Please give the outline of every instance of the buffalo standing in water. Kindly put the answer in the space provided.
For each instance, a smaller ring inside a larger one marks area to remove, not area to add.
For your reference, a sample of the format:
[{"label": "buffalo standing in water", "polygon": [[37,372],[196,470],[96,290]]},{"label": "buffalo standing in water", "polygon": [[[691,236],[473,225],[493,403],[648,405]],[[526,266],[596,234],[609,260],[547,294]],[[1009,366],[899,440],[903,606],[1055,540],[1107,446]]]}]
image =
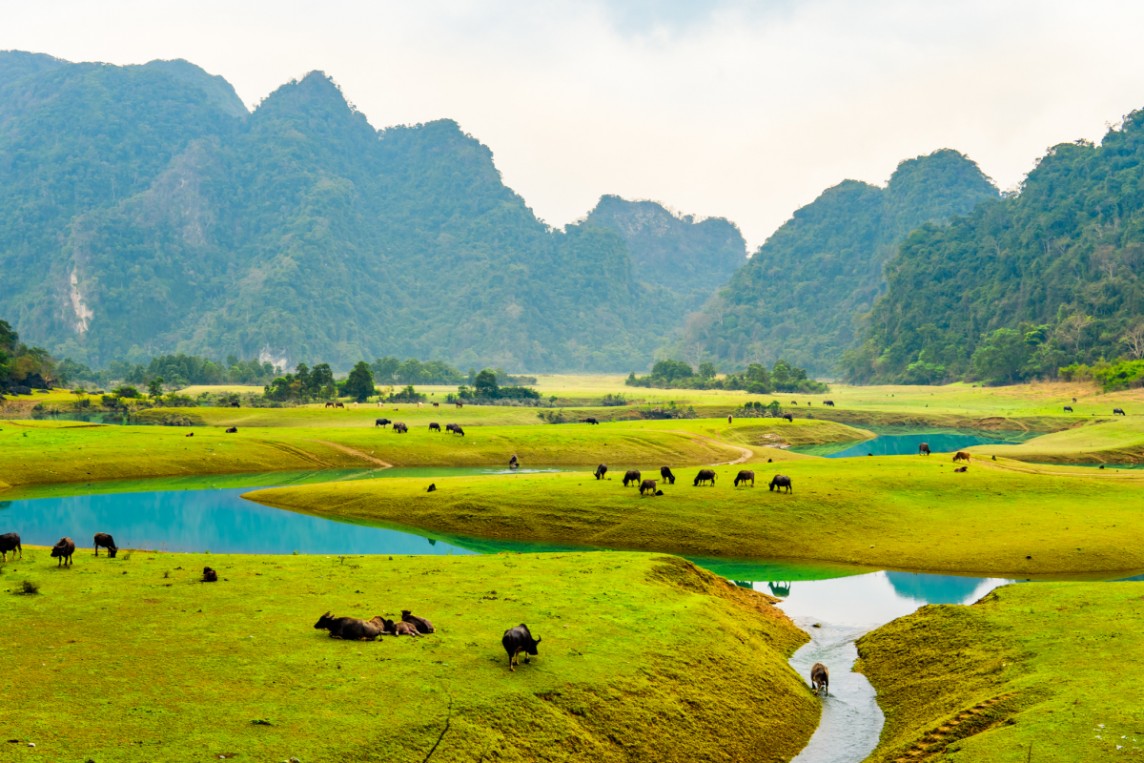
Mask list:
[{"label": "buffalo standing in water", "polygon": [[779,474],[774,476],[769,485],[770,490],[775,491],[777,487],[780,493],[782,489],[786,487],[786,492],[791,493],[792,491],[791,477]]},{"label": "buffalo standing in water", "polygon": [[820,662],[816,662],[812,667],[810,673],[812,688],[816,695],[829,695],[829,673],[827,667]]}]

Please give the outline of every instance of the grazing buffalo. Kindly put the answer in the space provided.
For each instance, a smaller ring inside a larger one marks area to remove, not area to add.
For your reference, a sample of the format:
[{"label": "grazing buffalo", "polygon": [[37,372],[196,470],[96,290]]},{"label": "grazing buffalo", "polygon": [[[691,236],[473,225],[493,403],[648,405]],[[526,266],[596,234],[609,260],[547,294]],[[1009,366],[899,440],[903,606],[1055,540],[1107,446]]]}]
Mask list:
[{"label": "grazing buffalo", "polygon": [[330,638],[337,638],[345,640],[365,640],[372,641],[384,633],[385,624],[384,619],[378,616],[368,620],[346,617],[334,617],[331,612],[327,612],[321,616],[314,626],[315,629],[328,629]]},{"label": "grazing buffalo", "polygon": [[641,473],[637,470],[626,470],[623,480],[623,486],[627,487],[631,484],[639,485],[641,478]]},{"label": "grazing buffalo", "polygon": [[919,444],[918,451],[920,455],[924,455],[928,456],[931,455],[931,451],[930,447],[927,442],[923,442]]},{"label": "grazing buffalo", "polygon": [[427,488],[427,492],[435,492],[437,489],[435,483],[431,483]]},{"label": "grazing buffalo", "polygon": [[14,555],[18,552],[22,559],[22,548],[20,536],[17,533],[11,532],[0,535],[0,559],[6,562],[6,556],[9,551],[12,551]]},{"label": "grazing buffalo", "polygon": [[107,553],[110,558],[115,558],[118,550],[113,538],[110,534],[100,532],[95,534],[93,539],[95,556],[98,556],[98,550],[101,546],[107,549]]},{"label": "grazing buffalo", "polygon": [[963,473],[967,472],[968,467],[966,466],[959,466],[954,469],[955,474],[956,473]]},{"label": "grazing buffalo", "polygon": [[186,434],[185,437],[192,437],[194,436],[194,432],[190,432]]},{"label": "grazing buffalo", "polygon": [[445,430],[454,434],[458,434],[464,437],[464,432],[461,426],[455,423],[451,423],[445,425]]},{"label": "grazing buffalo", "polygon": [[741,482],[744,484],[749,481],[752,488],[754,487],[755,477],[754,471],[748,470],[740,470],[734,480],[734,486],[738,487]]},{"label": "grazing buffalo", "polygon": [[1113,413],[1114,415],[1118,415],[1125,416],[1126,415],[1125,411],[1121,408],[1115,408],[1113,409]]},{"label": "grazing buffalo", "polygon": [[328,401],[326,402],[325,403],[325,408],[330,408],[334,407],[334,403],[332,401]]},{"label": "grazing buffalo", "polygon": [[582,422],[594,425],[598,425],[599,421],[593,417],[589,417],[582,420],[584,421]]},{"label": "grazing buffalo", "polygon": [[[533,638],[528,628],[524,623],[506,630],[502,638],[502,643],[509,657],[510,670],[514,672],[518,656],[522,651],[527,655],[536,656],[538,654],[537,647],[541,640]],[[527,664],[531,660],[526,655],[524,660]]]},{"label": "grazing buffalo", "polygon": [[441,425],[436,422],[431,422],[428,426],[428,430],[431,431],[441,432],[442,430]]},{"label": "grazing buffalo", "polygon": [[788,422],[793,423],[793,415],[789,413],[785,413],[780,417],[783,418],[787,420]]},{"label": "grazing buffalo", "polygon": [[72,556],[75,550],[75,544],[73,540],[68,537],[62,537],[54,546],[51,551],[51,557],[59,559],[57,566],[62,564],[69,565],[72,563]]},{"label": "grazing buffalo", "polygon": [[401,422],[393,422],[393,426],[392,430],[396,433],[408,433],[408,427],[405,423]]},{"label": "grazing buffalo", "polygon": [[644,479],[640,484],[639,490],[641,495],[649,494],[654,496],[657,492],[656,481],[649,479]]},{"label": "grazing buffalo", "polygon": [[671,470],[668,466],[662,466],[660,470],[661,477],[666,483],[674,485],[675,483],[675,476]]},{"label": "grazing buffalo", "polygon": [[599,480],[603,479],[608,471],[608,467],[604,464],[599,464],[594,474],[595,478]]},{"label": "grazing buffalo", "polygon": [[418,632],[425,634],[431,634],[435,632],[434,626],[426,619],[412,614],[410,610],[402,610],[401,614],[402,622],[408,623],[414,626]]},{"label": "grazing buffalo", "polygon": [[777,487],[780,493],[784,487],[787,493],[792,493],[792,485],[790,477],[785,475],[777,474],[773,478],[769,484],[770,491],[775,491]]},{"label": "grazing buffalo", "polygon": [[835,404],[833,400],[824,400],[823,403],[826,406],[831,407],[835,407]]},{"label": "grazing buffalo", "polygon": [[218,576],[217,572],[208,566],[203,568],[201,582],[218,582]]},{"label": "grazing buffalo", "polygon": [[437,402],[433,402],[432,405],[434,407],[439,407],[441,403]]},{"label": "grazing buffalo", "polygon": [[715,485],[716,474],[713,470],[707,469],[703,469],[698,472],[693,482],[693,486],[698,486],[705,482],[709,482],[711,486]]},{"label": "grazing buffalo", "polygon": [[231,426],[225,430],[225,433],[237,433],[237,427],[233,426]]},{"label": "grazing buffalo", "polygon": [[517,455],[513,454],[509,461],[509,469],[515,469],[519,468],[519,463]]},{"label": "grazing buffalo", "polygon": [[970,462],[970,453],[962,451],[957,451],[953,457],[953,462],[963,461]]},{"label": "grazing buffalo", "polygon": [[379,418],[375,420],[375,427],[384,427],[391,423],[392,423],[390,419],[386,418]]},{"label": "grazing buffalo", "polygon": [[816,695],[829,695],[829,672],[826,666],[819,662],[817,662],[812,666],[810,676],[813,690]]},{"label": "grazing buffalo", "polygon": [[1063,407],[1064,412],[1068,412],[1072,414],[1073,410],[1072,406],[1068,405],[1067,405]]},{"label": "grazing buffalo", "polygon": [[732,424],[733,419],[731,415],[730,414],[727,418],[727,421],[729,425]]},{"label": "grazing buffalo", "polygon": [[459,409],[464,407],[462,406],[464,405],[462,401],[456,401],[455,403],[455,407]]}]

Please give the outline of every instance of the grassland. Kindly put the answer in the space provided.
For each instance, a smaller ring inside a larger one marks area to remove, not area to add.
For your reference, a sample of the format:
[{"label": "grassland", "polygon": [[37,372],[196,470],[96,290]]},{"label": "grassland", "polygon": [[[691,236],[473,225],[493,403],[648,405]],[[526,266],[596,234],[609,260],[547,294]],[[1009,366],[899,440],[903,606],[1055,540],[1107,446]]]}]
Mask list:
[{"label": "grassland", "polygon": [[861,668],[875,687],[887,720],[880,744],[870,761],[945,760],[1007,763],[1144,760],[1144,688],[1139,680],[1139,667],[1144,661],[1144,612],[1140,583],[1090,584],[1055,583],[1010,586],[997,590],[972,607],[930,606],[867,635],[858,642]]},{"label": "grassland", "polygon": [[[618,553],[436,557],[261,557],[124,552],[114,560],[79,552],[72,568],[57,569],[46,549],[25,548],[23,560],[0,565],[0,642],[8,675],[0,715],[5,737],[3,760],[193,761],[199,760],[424,761],[465,761],[788,760],[803,746],[817,722],[819,704],[784,660],[806,638],[762,595],[740,589],[675,557]],[[439,632],[418,639],[386,637],[378,643],[334,641],[311,627],[321,613],[397,616],[406,607],[432,620]],[[500,640],[503,630],[522,621],[541,639],[538,657],[510,674]],[[220,572],[218,584],[197,582],[205,564]],[[26,580],[40,589],[37,595],[17,595]]]}]

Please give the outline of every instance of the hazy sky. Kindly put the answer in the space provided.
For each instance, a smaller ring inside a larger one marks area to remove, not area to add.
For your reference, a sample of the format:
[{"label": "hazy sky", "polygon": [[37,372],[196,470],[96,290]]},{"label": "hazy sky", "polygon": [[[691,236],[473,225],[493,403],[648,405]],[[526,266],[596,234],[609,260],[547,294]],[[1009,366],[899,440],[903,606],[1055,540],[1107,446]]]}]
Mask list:
[{"label": "hazy sky", "polygon": [[0,0],[0,48],[44,52],[69,60],[124,64],[182,57],[228,80],[251,108],[281,84],[317,68],[328,73],[376,128],[449,117],[490,148],[505,179],[547,223],[558,227],[583,217],[603,194],[656,200],[681,213],[727,217],[739,225],[753,250],[798,208],[846,177],[884,184],[899,161],[948,146],[964,152],[1004,189],[1012,189],[1052,144],[1084,138],[1096,141],[1126,114],[1144,104],[1144,3],[1133,0],[794,1],[506,0],[371,2],[348,0],[249,2],[235,0]]}]

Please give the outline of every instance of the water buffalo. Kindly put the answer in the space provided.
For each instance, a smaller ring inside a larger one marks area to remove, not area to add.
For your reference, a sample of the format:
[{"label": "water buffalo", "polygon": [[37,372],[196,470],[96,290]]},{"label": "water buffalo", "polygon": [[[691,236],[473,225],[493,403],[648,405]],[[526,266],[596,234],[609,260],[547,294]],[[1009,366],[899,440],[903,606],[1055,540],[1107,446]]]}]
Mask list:
[{"label": "water buffalo", "polygon": [[824,400],[823,403],[826,406],[831,407],[835,407],[835,404],[833,400]]},{"label": "water buffalo", "polygon": [[1125,411],[1121,408],[1115,408],[1113,409],[1113,413],[1114,415],[1118,415],[1125,416],[1126,415]]},{"label": "water buffalo", "polygon": [[599,464],[594,474],[595,478],[599,480],[604,478],[609,468],[604,464]]},{"label": "water buffalo", "polygon": [[384,427],[389,424],[392,423],[390,419],[386,418],[379,418],[375,420],[375,427]]},{"label": "water buffalo", "polygon": [[661,478],[669,484],[675,484],[675,476],[671,470],[668,466],[662,466],[660,470]]},{"label": "water buffalo", "polygon": [[698,472],[693,482],[693,486],[698,486],[705,482],[709,482],[711,486],[715,486],[716,474],[713,470],[707,469],[703,469]]},{"label": "water buffalo", "polygon": [[194,436],[194,432],[190,432],[186,434],[185,437],[192,437]]},{"label": "water buffalo", "polygon": [[738,487],[741,482],[744,484],[749,481],[751,487],[754,487],[755,475],[754,471],[748,470],[740,470],[734,480],[734,486]]},{"label": "water buffalo", "polygon": [[811,669],[810,675],[813,692],[817,695],[829,695],[829,672],[826,666],[820,662],[816,662]]},{"label": "water buffalo", "polygon": [[644,479],[640,484],[639,490],[641,495],[649,494],[654,496],[657,492],[656,481],[649,479]]},{"label": "water buffalo", "polygon": [[970,453],[962,451],[957,451],[953,457],[953,462],[963,461],[970,462]]},{"label": "water buffalo", "polygon": [[401,615],[402,621],[410,624],[414,626],[418,632],[425,634],[431,634],[435,632],[434,626],[426,619],[412,614],[410,610],[402,610]]},{"label": "water buffalo", "polygon": [[428,426],[428,430],[431,431],[441,432],[442,431],[440,423],[435,422],[431,422]]},{"label": "water buffalo", "polygon": [[956,473],[963,473],[967,472],[968,467],[966,466],[958,466],[960,467],[956,467],[953,471]]},{"label": "water buffalo", "polygon": [[207,565],[203,570],[201,582],[218,582],[218,573]]},{"label": "water buffalo", "polygon": [[727,421],[729,425],[732,424],[733,419],[731,415],[730,414],[727,418]]},{"label": "water buffalo", "polygon": [[98,556],[98,550],[101,546],[107,549],[107,553],[110,558],[114,558],[118,550],[113,538],[110,534],[100,532],[95,534],[93,539],[95,556]]},{"label": "water buffalo", "polygon": [[445,425],[445,430],[454,434],[458,434],[464,437],[464,432],[461,426],[455,423],[450,423]]},{"label": "water buffalo", "polygon": [[14,555],[18,552],[22,559],[22,548],[20,536],[16,532],[11,532],[0,535],[0,559],[6,562],[6,556],[9,551],[12,551]]},{"label": "water buffalo", "polygon": [[780,493],[784,487],[788,493],[792,493],[792,485],[790,477],[785,475],[777,474],[773,478],[769,484],[770,491],[775,491],[777,487]]},{"label": "water buffalo", "polygon": [[598,419],[592,417],[588,417],[582,420],[584,421],[582,422],[594,425],[598,425],[599,423]]},{"label": "water buffalo", "polygon": [[519,463],[517,455],[513,454],[509,461],[509,469],[515,469],[519,468]]},{"label": "water buffalo", "polygon": [[641,478],[641,473],[637,470],[626,470],[623,480],[623,486],[627,487],[631,484],[639,485]]},{"label": "water buffalo", "polygon": [[924,455],[928,456],[932,454],[931,453],[930,447],[927,442],[923,442],[919,444],[918,451],[920,455]]},{"label": "water buffalo", "polygon": [[439,407],[441,403],[437,402],[433,402],[432,405],[434,407]]},{"label": "water buffalo", "polygon": [[372,641],[384,633],[384,619],[379,616],[366,620],[347,617],[334,617],[331,612],[327,612],[321,616],[314,626],[315,629],[328,629],[330,638],[337,638],[345,640],[367,640]]},{"label": "water buffalo", "polygon": [[225,430],[225,433],[237,433],[237,427],[233,426],[231,426]]},{"label": "water buffalo", "polygon": [[1072,414],[1073,410],[1072,406],[1068,405],[1067,405],[1063,407],[1064,412],[1068,412]]},{"label": "water buffalo", "polygon": [[324,408],[330,408],[334,407],[334,403],[331,401],[327,401],[326,400]]},{"label": "water buffalo", "polygon": [[403,621],[395,622],[391,620],[385,620],[385,631],[395,636],[400,636],[405,635],[413,637],[419,636],[419,632],[413,623]]},{"label": "water buffalo", "polygon": [[[526,624],[520,624],[505,631],[502,639],[502,643],[509,657],[510,670],[514,672],[518,656],[522,651],[527,655],[535,656],[538,654],[537,647],[541,640],[533,638]],[[530,662],[529,656],[524,657],[525,664]]]},{"label": "water buffalo", "polygon": [[789,413],[785,413],[780,417],[783,418],[787,420],[788,422],[793,423],[793,415]]},{"label": "water buffalo", "polygon": [[54,546],[51,551],[51,558],[58,558],[57,567],[62,564],[69,565],[72,563],[72,556],[75,550],[75,544],[73,540],[68,537],[62,537]]},{"label": "water buffalo", "polygon": [[437,489],[435,483],[431,483],[427,488],[427,492],[435,492]]},{"label": "water buffalo", "polygon": [[393,422],[392,431],[396,433],[408,433],[408,427],[404,422]]}]

